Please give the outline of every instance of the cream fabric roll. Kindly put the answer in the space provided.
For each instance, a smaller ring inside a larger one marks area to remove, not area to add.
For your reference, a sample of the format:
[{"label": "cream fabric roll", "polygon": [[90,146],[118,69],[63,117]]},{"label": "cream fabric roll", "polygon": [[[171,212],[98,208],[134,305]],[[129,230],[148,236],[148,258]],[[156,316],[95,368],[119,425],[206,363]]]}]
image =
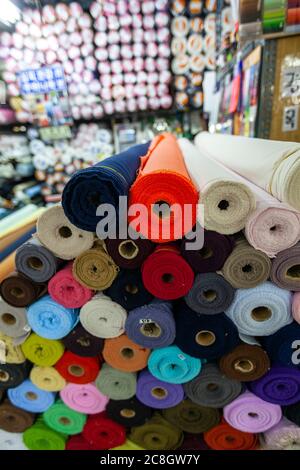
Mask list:
[{"label": "cream fabric roll", "polygon": [[125,332],[125,323],[127,316],[126,310],[117,303],[113,301],[107,296],[101,293],[99,293],[93,297],[93,299],[85,304],[81,309],[80,314],[80,321],[85,330],[94,336],[101,338],[114,338],[119,336]]},{"label": "cream fabric roll", "polygon": [[27,448],[23,442],[23,433],[13,433],[5,431],[1,429],[0,430],[0,450],[28,450]]},{"label": "cream fabric roll", "polygon": [[236,178],[235,174],[221,165],[209,158],[201,148],[198,148],[186,139],[180,138],[178,143],[183,155],[186,166],[190,176],[200,193],[199,203],[204,206],[204,213],[199,206],[198,216],[198,220],[205,229],[216,231],[223,234],[233,234],[243,229],[249,216],[254,210],[256,206],[255,199],[250,189]]},{"label": "cream fabric roll", "polygon": [[20,308],[14,307],[6,303],[0,296],[0,331],[9,336],[13,338],[18,338],[22,336],[30,334],[31,329],[27,321],[26,308]]},{"label": "cream fabric roll", "polygon": [[67,385],[65,380],[54,367],[46,367],[34,366],[30,373],[30,378],[33,384],[39,388],[46,391],[52,392],[56,392],[61,390]]},{"label": "cream fabric roll", "polygon": [[297,210],[300,210],[300,144],[295,142],[286,142],[217,134],[210,134],[206,132],[202,132],[197,135],[195,139],[196,146],[203,151],[232,170],[238,173],[269,193],[279,200],[289,204]]},{"label": "cream fabric roll", "polygon": [[92,247],[94,240],[94,234],[80,229],[71,224],[65,215],[61,205],[57,205],[49,208],[40,216],[37,222],[37,235],[41,243],[56,256],[65,260],[71,260]]}]

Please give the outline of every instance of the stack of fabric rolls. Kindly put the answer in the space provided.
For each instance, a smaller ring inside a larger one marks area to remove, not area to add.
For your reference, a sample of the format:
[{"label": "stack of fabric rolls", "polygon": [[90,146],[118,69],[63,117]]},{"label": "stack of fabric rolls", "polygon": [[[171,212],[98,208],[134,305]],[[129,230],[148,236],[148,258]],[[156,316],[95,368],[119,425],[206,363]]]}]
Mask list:
[{"label": "stack of fabric rolls", "polygon": [[[300,374],[297,348],[300,337],[300,276],[299,169],[299,144],[248,140],[242,151],[258,145],[250,162],[252,171],[244,172],[237,138],[199,134],[195,144],[165,133],[148,143],[138,145],[73,175],[65,188],[61,205],[53,206],[40,215],[35,236],[17,249],[14,271],[1,282],[0,321],[1,358],[0,371],[0,449],[64,450],[142,450],[201,450],[300,449]],[[178,206],[189,215],[185,224],[177,211],[157,212],[157,202]],[[109,231],[109,238],[99,237],[99,226],[118,220],[116,235]],[[203,244],[192,246],[191,230],[205,226]],[[130,210],[122,224],[119,196],[129,196]],[[136,225],[131,208],[138,202],[148,209]],[[100,204],[110,204],[116,210],[113,218],[96,210]],[[128,223],[131,230],[120,235]],[[205,211],[198,208],[199,197]],[[169,236],[163,236],[169,223]]]}]

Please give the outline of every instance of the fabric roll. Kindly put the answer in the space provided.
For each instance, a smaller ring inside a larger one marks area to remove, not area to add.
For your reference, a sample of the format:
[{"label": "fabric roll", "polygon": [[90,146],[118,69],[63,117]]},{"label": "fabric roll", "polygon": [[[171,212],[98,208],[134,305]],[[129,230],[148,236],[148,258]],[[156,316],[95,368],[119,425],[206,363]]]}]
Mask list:
[{"label": "fabric roll", "polygon": [[[159,243],[171,241],[180,238],[191,230],[196,221],[198,194],[188,174],[183,158],[182,153],[174,136],[168,133],[162,133],[153,140],[145,157],[141,159],[141,164],[138,177],[130,189],[130,196],[129,205],[142,204],[148,209],[139,215],[139,232],[146,238]],[[133,223],[135,219],[134,215],[129,217],[129,223]],[[163,207],[160,211],[158,206]]]},{"label": "fabric roll", "polygon": [[63,354],[64,350],[63,344],[59,341],[51,341],[45,338],[43,338],[32,332],[31,334],[22,345],[22,350],[26,358],[30,360],[34,364],[45,367],[54,365],[60,358]]},{"label": "fabric roll", "polygon": [[164,347],[168,346],[174,342],[176,331],[175,322],[172,311],[172,304],[155,300],[151,303],[130,311],[125,324],[125,330],[128,337],[137,344],[151,349]]},{"label": "fabric roll", "polygon": [[256,207],[256,203],[255,198],[251,191],[246,184],[240,182],[233,172],[223,167],[213,160],[209,158],[209,153],[200,145],[195,146],[186,139],[181,138],[177,140],[180,147],[189,173],[193,181],[200,193],[200,204],[202,204],[204,209],[203,214],[199,209],[198,214],[198,222],[208,230],[212,230],[224,234],[233,234],[238,232],[243,229],[249,216]]},{"label": "fabric roll", "polygon": [[75,450],[73,451],[88,450],[92,450],[92,446],[87,442],[87,440],[80,434],[78,435],[71,436],[66,445],[66,450],[71,450],[69,451]]},{"label": "fabric roll", "polygon": [[252,382],[248,385],[249,389],[256,395],[268,402],[277,404],[282,406],[294,404],[299,401],[300,391],[300,370],[292,367],[273,366],[264,376],[259,379]]},{"label": "fabric roll", "polygon": [[83,286],[77,281],[74,278],[72,272],[72,262],[64,268],[55,274],[50,280],[48,284],[48,288],[49,294],[54,301],[67,308],[80,308],[93,297],[93,291]]},{"label": "fabric roll", "polygon": [[296,366],[293,362],[293,353],[295,351],[292,347],[294,341],[299,341],[300,335],[300,326],[297,322],[293,322],[276,332],[275,334],[261,338],[262,345],[266,351],[270,359],[272,364],[278,364],[290,366]]},{"label": "fabric roll", "polygon": [[9,432],[2,430],[0,430],[0,450],[11,450],[9,451],[17,450],[28,450],[26,446],[23,441],[23,434],[21,433],[15,433]]},{"label": "fabric roll", "polygon": [[112,400],[124,400],[132,398],[136,392],[136,386],[137,380],[136,373],[132,372],[126,372],[120,371],[104,363],[101,368],[101,370],[95,382],[96,387],[99,389],[102,394],[107,396]]},{"label": "fabric roll", "polygon": [[1,250],[0,257],[0,262],[1,262],[10,255],[14,252],[22,245],[30,239],[34,235],[36,231],[36,227],[32,227],[28,230],[18,238],[8,245],[6,246],[4,250]]},{"label": "fabric roll", "polygon": [[0,286],[0,294],[4,301],[13,306],[19,308],[28,306],[39,298],[47,293],[47,287],[46,283],[34,283],[33,281],[19,273],[13,272],[6,278],[2,282]]},{"label": "fabric roll", "polygon": [[98,357],[85,357],[79,356],[75,354],[70,351],[66,351],[63,355],[55,365],[55,368],[64,379],[68,382],[79,384],[84,384],[92,382],[96,379],[100,369],[100,363]]},{"label": "fabric roll", "polygon": [[128,439],[126,439],[125,443],[120,446],[115,447],[111,450],[117,451],[130,450],[135,451],[140,450],[144,450],[143,448],[132,442]]},{"label": "fabric roll", "polygon": [[298,426],[300,427],[300,401],[298,401],[298,402],[288,406],[285,406],[283,409],[283,413],[286,418],[290,421],[294,423]]},{"label": "fabric roll", "polygon": [[81,413],[90,414],[95,414],[100,412],[104,410],[108,402],[108,398],[99,391],[94,384],[73,384],[69,383],[64,389],[60,391],[60,397],[65,404],[70,408]]},{"label": "fabric roll", "polygon": [[194,357],[209,359],[216,359],[229,352],[240,343],[240,341],[237,329],[233,322],[223,314],[211,315],[213,316],[197,314],[188,307],[185,303],[181,303],[176,308],[176,313],[175,317],[176,325],[176,335],[175,344],[179,347],[186,353]]},{"label": "fabric roll", "polygon": [[139,400],[139,401],[152,408],[157,409],[165,409],[174,407],[182,401],[184,397],[184,391],[182,385],[168,383],[158,379],[151,374],[146,369],[139,374],[137,383],[136,396]]},{"label": "fabric roll", "polygon": [[30,375],[30,379],[33,384],[39,388],[46,391],[57,392],[61,390],[67,385],[65,380],[54,367],[42,367],[36,366],[31,369]]},{"label": "fabric roll", "polygon": [[1,298],[0,299],[0,330],[5,334],[11,337],[16,338],[26,335],[30,332],[30,328],[28,324],[27,319],[26,311],[24,308],[20,308],[14,307],[10,305]]},{"label": "fabric roll", "polygon": [[116,239],[118,238],[110,239],[109,238],[105,240],[105,244],[107,251],[114,261],[116,265],[123,269],[129,270],[130,269],[136,269],[140,267],[145,259],[147,258],[154,249],[155,245],[149,240],[145,238],[141,238],[133,239],[130,238],[126,239]]},{"label": "fabric roll", "polygon": [[38,300],[27,309],[27,318],[30,326],[34,332],[44,338],[56,340],[60,339],[69,334],[69,333],[77,323],[79,319],[79,309],[74,309],[66,308],[56,302],[48,295]]},{"label": "fabric roll", "polygon": [[243,382],[253,381],[259,379],[267,373],[270,367],[270,360],[265,350],[258,345],[240,344],[230,352],[222,357],[219,362],[219,366],[221,371],[226,377]]},{"label": "fabric roll", "polygon": [[143,424],[150,419],[153,413],[151,408],[150,408],[141,402],[135,397],[125,400],[110,400],[106,408],[106,413],[109,418],[118,423],[126,427],[138,426]]},{"label": "fabric roll", "polygon": [[179,449],[184,451],[191,450],[198,451],[205,450],[209,450],[208,446],[203,439],[203,437],[198,434],[193,434],[185,433],[183,442]]},{"label": "fabric roll", "polygon": [[150,144],[148,143],[134,146],[95,165],[75,173],[65,187],[62,196],[62,205],[66,216],[71,223],[83,230],[95,232],[97,224],[102,218],[96,215],[96,210],[100,204],[111,204],[118,209],[119,196],[127,196],[130,187],[133,183],[140,165],[140,157],[146,155]]},{"label": "fabric roll", "polygon": [[28,379],[27,379],[15,388],[8,389],[7,394],[10,401],[13,405],[26,411],[36,413],[40,413],[47,410],[54,402],[55,398],[55,393],[42,390],[37,387]]},{"label": "fabric roll", "polygon": [[17,271],[18,271],[35,282],[46,282],[55,274],[61,264],[61,260],[58,258],[42,245],[37,238],[32,238],[21,246],[16,252],[15,262]]},{"label": "fabric roll", "polygon": [[225,311],[231,304],[235,295],[235,290],[222,276],[216,273],[203,273],[197,275],[193,285],[189,293],[185,296],[185,300],[188,306],[195,312],[208,315],[217,314]]},{"label": "fabric roll", "polygon": [[33,424],[35,419],[35,415],[12,405],[9,400],[5,400],[0,406],[0,429],[3,429],[5,431],[15,433],[19,433],[23,432]]},{"label": "fabric roll", "polygon": [[102,351],[104,344],[104,340],[93,335],[86,331],[81,324],[78,324],[67,336],[62,339],[62,341],[66,348],[75,354],[85,357],[90,357],[99,355]]},{"label": "fabric roll", "polygon": [[127,335],[123,334],[117,338],[107,339],[105,341],[103,352],[103,358],[109,365],[119,370],[126,372],[136,372],[146,367],[149,355],[150,355],[150,349],[145,348],[138,345],[129,339]]},{"label": "fabric roll", "polygon": [[31,366],[29,362],[27,361],[21,364],[4,364],[0,363],[0,390],[4,390],[8,388],[13,388],[21,384],[28,377]]},{"label": "fabric roll", "polygon": [[103,450],[110,449],[116,447],[125,443],[126,439],[126,434],[125,427],[120,424],[115,422],[109,418],[105,412],[103,412],[93,416],[89,416],[85,426],[83,430],[83,437],[87,440],[94,450]]},{"label": "fabric roll", "polygon": [[200,374],[188,383],[184,385],[184,389],[186,396],[194,403],[206,407],[217,408],[221,408],[231,402],[241,393],[242,389],[241,383],[237,381],[224,376],[216,365],[211,363],[212,364],[205,364],[202,369]]},{"label": "fabric roll", "polygon": [[178,429],[178,427],[172,425],[160,415],[155,414],[148,422],[141,426],[132,428],[128,437],[131,441],[147,450],[171,450],[179,448],[183,441],[183,435],[182,431]]},{"label": "fabric roll", "polygon": [[245,392],[229,404],[225,406],[223,412],[225,421],[234,428],[244,432],[255,433],[264,432],[274,426],[280,421],[282,416],[281,407],[278,405],[269,403],[256,396],[250,392]]},{"label": "fabric roll", "polygon": [[198,375],[201,369],[201,360],[184,353],[182,351],[179,347],[173,345],[168,347],[156,349],[150,355],[148,365],[149,372],[155,377],[160,380],[168,383],[181,384],[188,382]]},{"label": "fabric roll", "polygon": [[190,266],[180,254],[179,249],[172,245],[165,245],[163,246],[158,246],[155,250],[144,262],[141,270],[142,272],[142,277],[145,288],[153,295],[158,298],[164,300],[173,300],[181,297],[187,294],[193,285],[194,278],[194,274]]},{"label": "fabric roll", "polygon": [[81,433],[85,424],[87,418],[85,414],[83,414],[71,409],[67,406],[60,400],[57,400],[48,410],[43,413],[43,419],[46,425],[53,430],[64,434],[71,435],[77,434]]},{"label": "fabric roll", "polygon": [[24,443],[28,449],[33,450],[64,450],[66,445],[67,436],[56,432],[51,429],[45,425],[41,419],[40,419],[31,427],[25,431],[23,435],[23,439]]},{"label": "fabric roll", "polygon": [[270,282],[266,282],[251,289],[240,289],[236,291],[235,299],[229,308],[225,312],[228,317],[233,321],[241,333],[256,336],[264,336],[271,335],[283,327],[292,322],[291,307],[292,293],[274,285]]},{"label": "fabric roll", "polygon": [[5,364],[22,364],[24,363],[26,359],[21,348],[21,346],[17,345],[15,345],[15,340],[12,338],[0,332],[1,355],[1,361]]},{"label": "fabric roll", "polygon": [[282,420],[276,425],[264,433],[261,439],[262,450],[300,450],[300,428],[286,418],[282,418]]},{"label": "fabric roll", "polygon": [[112,300],[107,296],[101,293],[99,293],[83,306],[80,311],[80,321],[84,329],[94,336],[101,338],[114,338],[123,334],[125,330],[125,323],[127,315],[126,310],[120,305]]},{"label": "fabric roll", "polygon": [[112,259],[104,250],[100,245],[85,251],[82,254],[75,258],[73,265],[73,276],[80,284],[89,289],[98,290],[102,291],[109,288],[112,284],[117,276],[119,269]]},{"label": "fabric roll", "polygon": [[276,285],[284,289],[295,291],[300,291],[300,243],[299,243],[293,247],[278,253],[277,257],[273,260],[272,265],[270,278]]},{"label": "fabric roll", "polygon": [[148,303],[153,299],[153,295],[149,292],[148,292],[144,286],[140,269],[135,270],[125,270],[121,271],[115,280],[112,285],[106,292],[106,293],[111,299],[119,304],[127,310],[131,310],[135,308],[139,307]]},{"label": "fabric roll", "polygon": [[6,258],[5,259],[5,260],[0,263],[0,282],[1,282],[8,277],[11,272],[15,269],[15,262],[16,252],[14,252]]},{"label": "fabric roll", "polygon": [[192,432],[196,434],[205,432],[218,424],[220,420],[220,414],[217,409],[201,406],[194,403],[188,399],[186,399],[174,407],[162,411],[163,417],[173,425],[181,429],[182,431],[190,433]]},{"label": "fabric roll", "polygon": [[91,248],[94,242],[94,235],[90,232],[80,229],[73,225],[67,218],[61,205],[56,205],[47,209],[39,218],[37,222],[37,234],[40,241],[45,247],[58,257],[65,260],[70,260],[75,258],[85,251]]},{"label": "fabric roll", "polygon": [[234,249],[225,262],[222,271],[224,278],[235,288],[243,288],[247,289],[255,287],[267,281],[270,275],[271,269],[271,262],[267,255],[264,253],[255,249],[248,244],[246,240],[239,240]]},{"label": "fabric roll", "polygon": [[268,192],[279,200],[289,204],[297,210],[300,210],[299,179],[300,166],[299,147],[297,143],[248,138],[238,136],[212,135],[206,132],[201,132],[196,136],[195,141],[196,146],[207,153],[213,158],[232,170]]},{"label": "fabric roll", "polygon": [[292,302],[292,314],[295,321],[299,324],[300,324],[300,292],[298,292],[294,294]]},{"label": "fabric roll", "polygon": [[218,271],[222,268],[226,260],[234,248],[234,240],[228,236],[212,231],[204,230],[204,236],[203,247],[199,250],[187,249],[187,245],[191,243],[188,239],[183,239],[181,246],[181,254],[187,261],[192,268],[197,273],[205,273]]},{"label": "fabric roll", "polygon": [[257,438],[255,434],[240,431],[234,428],[225,422],[221,422],[221,423],[204,433],[204,440],[209,447],[214,450],[254,450],[257,445]]}]

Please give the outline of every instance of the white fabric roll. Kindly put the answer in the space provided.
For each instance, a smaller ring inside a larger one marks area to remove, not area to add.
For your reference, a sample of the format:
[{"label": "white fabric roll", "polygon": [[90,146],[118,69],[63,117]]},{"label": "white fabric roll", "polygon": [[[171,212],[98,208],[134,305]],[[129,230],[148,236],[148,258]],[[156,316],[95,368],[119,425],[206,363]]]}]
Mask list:
[{"label": "white fabric roll", "polygon": [[27,316],[25,308],[19,308],[11,306],[0,297],[0,331],[9,336],[13,338],[18,338],[22,336],[30,334],[31,329],[27,321]]},{"label": "white fabric roll", "polygon": [[13,433],[5,431],[1,429],[0,430],[0,450],[28,450],[24,443],[23,442],[23,433]]}]

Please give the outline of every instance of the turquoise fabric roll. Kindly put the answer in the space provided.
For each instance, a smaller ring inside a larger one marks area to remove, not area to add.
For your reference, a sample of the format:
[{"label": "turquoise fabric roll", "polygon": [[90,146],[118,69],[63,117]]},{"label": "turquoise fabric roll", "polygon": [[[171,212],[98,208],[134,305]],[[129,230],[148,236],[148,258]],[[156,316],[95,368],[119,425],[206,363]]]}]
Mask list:
[{"label": "turquoise fabric roll", "polygon": [[36,386],[28,379],[15,388],[8,389],[7,394],[10,401],[13,405],[24,410],[35,413],[41,413],[45,411],[52,406],[55,400],[55,393],[46,391],[40,389]]},{"label": "turquoise fabric roll", "polygon": [[29,325],[35,333],[44,338],[51,339],[61,339],[70,333],[70,332],[79,321],[79,309],[74,309],[66,308],[56,302],[48,295],[43,297],[31,305],[27,310],[27,317]]},{"label": "turquoise fabric roll", "polygon": [[190,356],[182,352],[177,346],[173,345],[168,347],[156,349],[150,354],[148,362],[148,368],[151,374],[158,379],[169,383],[180,384],[188,382],[198,375],[201,369],[201,360]]}]

